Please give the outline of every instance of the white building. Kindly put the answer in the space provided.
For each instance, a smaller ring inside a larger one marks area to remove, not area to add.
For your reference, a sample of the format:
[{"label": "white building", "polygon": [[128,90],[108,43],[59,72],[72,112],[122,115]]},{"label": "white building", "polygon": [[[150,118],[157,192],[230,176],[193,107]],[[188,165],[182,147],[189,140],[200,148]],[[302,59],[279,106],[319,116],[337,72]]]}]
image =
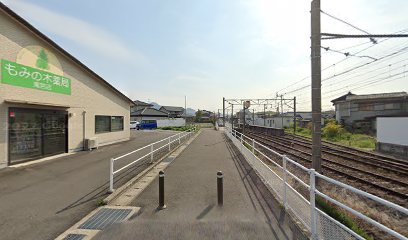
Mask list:
[{"label": "white building", "polygon": [[403,117],[377,117],[376,123],[377,125],[377,142],[376,149],[381,152],[393,154],[407,158],[408,158],[408,116]]},{"label": "white building", "polygon": [[0,122],[4,124],[0,131],[0,167],[6,166],[58,154],[86,149],[88,142],[97,143],[104,145],[129,140],[130,136],[129,123],[130,118],[129,109],[135,103],[86,66],[0,2],[0,54],[1,58],[0,85]]}]

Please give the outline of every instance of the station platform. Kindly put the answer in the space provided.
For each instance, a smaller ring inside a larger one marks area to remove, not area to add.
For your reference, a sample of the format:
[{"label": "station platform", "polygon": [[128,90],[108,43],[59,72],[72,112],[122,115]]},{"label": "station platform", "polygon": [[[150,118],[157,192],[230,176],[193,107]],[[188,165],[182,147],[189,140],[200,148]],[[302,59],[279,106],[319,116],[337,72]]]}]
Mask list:
[{"label": "station platform", "polygon": [[[303,234],[297,234],[297,230],[288,224],[282,209],[259,179],[243,157],[222,131],[216,131],[212,129],[203,129],[201,133],[165,170],[165,203],[167,208],[163,210],[157,210],[158,204],[158,176],[130,205],[141,208],[140,213],[128,221],[113,225],[98,234],[94,239],[213,239],[304,239]],[[224,175],[224,206],[217,206],[217,171],[222,171]]]}]

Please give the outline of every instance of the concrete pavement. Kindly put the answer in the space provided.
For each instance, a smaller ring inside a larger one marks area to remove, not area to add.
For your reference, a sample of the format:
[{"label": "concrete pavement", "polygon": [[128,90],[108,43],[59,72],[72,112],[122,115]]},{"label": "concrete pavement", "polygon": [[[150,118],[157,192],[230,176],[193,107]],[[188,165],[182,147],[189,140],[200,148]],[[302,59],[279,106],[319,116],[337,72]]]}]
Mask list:
[{"label": "concrete pavement", "polygon": [[[108,187],[109,159],[174,134],[174,132],[138,131],[132,131],[130,141],[107,146],[90,152],[81,152],[53,160],[19,168],[8,168],[0,171],[0,239],[53,239],[87,214],[96,207],[97,201],[106,197]],[[129,169],[134,173],[120,179],[118,185],[125,182],[146,167],[142,165]]]},{"label": "concrete pavement", "polygon": [[[133,201],[132,206],[141,207],[141,213],[130,221],[112,226],[97,235],[96,239],[102,240],[107,239],[294,239],[302,236],[296,236],[286,222],[279,206],[273,201],[271,196],[242,157],[221,132],[205,129],[185,151],[166,169],[165,186],[165,202],[167,209],[158,211],[158,177]],[[216,183],[216,171],[224,171],[224,207],[217,206]]]}]

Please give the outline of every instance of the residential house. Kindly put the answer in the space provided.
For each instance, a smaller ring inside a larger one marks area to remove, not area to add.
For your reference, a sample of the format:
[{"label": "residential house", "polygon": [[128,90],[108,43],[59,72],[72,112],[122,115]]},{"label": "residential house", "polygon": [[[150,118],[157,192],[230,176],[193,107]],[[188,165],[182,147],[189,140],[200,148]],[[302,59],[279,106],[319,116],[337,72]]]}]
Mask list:
[{"label": "residential house", "polygon": [[183,107],[169,106],[161,106],[160,111],[167,113],[170,118],[178,118],[182,117],[184,113],[184,109]]},{"label": "residential house", "polygon": [[376,131],[376,118],[382,116],[398,116],[406,114],[408,111],[408,94],[405,92],[398,92],[374,94],[357,95],[350,92],[331,101],[335,107],[337,121],[349,128],[355,129],[359,129],[363,131],[372,133]]},{"label": "residential house", "polygon": [[136,110],[131,112],[130,117],[132,122],[133,121],[138,121],[140,122],[142,120],[155,120],[168,119],[168,114],[165,112],[153,108],[149,108],[147,107],[145,108]]},{"label": "residential house", "polygon": [[213,118],[215,116],[213,112],[206,110],[197,110],[201,112],[201,120],[199,121],[204,122],[211,122],[211,118]]},{"label": "residential house", "polygon": [[131,112],[138,111],[136,110],[141,110],[145,108],[149,108],[153,107],[153,105],[148,103],[137,100],[135,100],[134,103],[135,105],[131,107]]}]

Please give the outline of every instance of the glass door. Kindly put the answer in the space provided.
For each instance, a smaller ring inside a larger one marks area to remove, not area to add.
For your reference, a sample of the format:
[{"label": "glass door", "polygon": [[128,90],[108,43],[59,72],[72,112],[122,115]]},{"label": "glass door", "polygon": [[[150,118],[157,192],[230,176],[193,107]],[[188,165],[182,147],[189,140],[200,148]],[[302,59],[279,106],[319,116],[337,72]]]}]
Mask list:
[{"label": "glass door", "polygon": [[50,155],[54,154],[63,153],[66,151],[66,124],[65,126],[66,118],[66,114],[56,113],[52,114],[44,113],[43,116],[43,143],[44,155]]},{"label": "glass door", "polygon": [[10,110],[9,115],[9,158],[11,163],[17,163],[28,159],[37,158],[42,156],[42,135],[41,122],[42,124],[41,114],[34,112],[22,112],[18,111]]},{"label": "glass door", "polygon": [[9,108],[9,160],[10,164],[14,164],[47,156],[63,153],[67,151],[67,112],[63,111],[16,108]]}]

